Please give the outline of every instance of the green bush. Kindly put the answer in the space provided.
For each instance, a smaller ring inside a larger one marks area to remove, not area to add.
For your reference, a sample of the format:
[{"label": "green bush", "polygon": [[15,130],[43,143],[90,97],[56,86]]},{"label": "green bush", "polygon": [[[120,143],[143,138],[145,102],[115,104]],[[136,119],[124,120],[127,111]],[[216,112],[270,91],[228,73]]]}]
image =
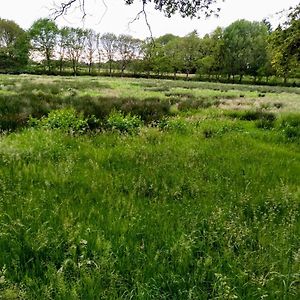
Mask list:
[{"label": "green bush", "polygon": [[140,118],[140,117],[133,115],[129,114],[125,115],[121,112],[119,111],[112,111],[108,117],[106,122],[107,128],[107,129],[120,132],[123,133],[137,133],[140,129],[143,123]]},{"label": "green bush", "polygon": [[88,119],[85,119],[82,114],[78,114],[74,108],[64,108],[62,109],[54,110],[49,113],[47,117],[43,117],[39,120],[31,117],[29,120],[29,126],[36,127],[48,129],[60,129],[67,132],[72,133],[81,133],[85,132],[88,128]]}]

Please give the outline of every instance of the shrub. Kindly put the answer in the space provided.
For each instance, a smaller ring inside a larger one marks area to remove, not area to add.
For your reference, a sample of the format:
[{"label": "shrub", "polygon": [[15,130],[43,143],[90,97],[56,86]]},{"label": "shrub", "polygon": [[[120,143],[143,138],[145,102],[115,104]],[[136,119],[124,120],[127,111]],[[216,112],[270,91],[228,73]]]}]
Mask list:
[{"label": "shrub", "polygon": [[82,114],[77,114],[74,108],[64,108],[62,109],[54,110],[49,113],[47,117],[42,117],[41,119],[31,118],[29,120],[29,126],[36,127],[48,129],[60,129],[67,132],[72,133],[81,133],[85,132],[88,128],[88,120],[84,118]]},{"label": "shrub", "polygon": [[276,120],[276,116],[274,113],[262,111],[263,110],[247,110],[245,111],[239,111],[229,112],[228,114],[231,118],[243,120],[248,121],[262,120],[266,121],[273,122]]},{"label": "shrub", "polygon": [[119,111],[112,111],[108,117],[106,122],[107,128],[114,131],[118,131],[122,133],[130,133],[130,134],[138,132],[143,123],[140,118],[140,117],[133,115],[129,114],[125,115],[121,112]]},{"label": "shrub", "polygon": [[158,98],[147,98],[144,100],[133,100],[124,102],[121,108],[122,111],[126,113],[130,113],[134,115],[140,116],[140,117],[144,122],[149,123],[162,119],[165,116],[170,114],[170,110],[171,104],[166,101],[162,100]]}]

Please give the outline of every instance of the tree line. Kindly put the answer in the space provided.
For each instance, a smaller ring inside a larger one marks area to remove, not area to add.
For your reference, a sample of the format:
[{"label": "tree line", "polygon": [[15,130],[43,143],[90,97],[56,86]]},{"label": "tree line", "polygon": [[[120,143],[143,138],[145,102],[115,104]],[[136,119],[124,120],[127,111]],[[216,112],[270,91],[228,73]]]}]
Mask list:
[{"label": "tree line", "polygon": [[285,83],[289,77],[299,77],[300,41],[300,4],[289,13],[285,22],[273,30],[267,21],[255,22],[240,20],[234,22],[226,28],[219,28],[201,38],[195,31],[183,37],[167,34],[155,39],[151,38],[140,40],[129,35],[109,33],[100,34],[91,29],[87,29],[68,27],[59,28],[53,19],[40,19],[34,22],[30,29],[25,31],[13,21],[0,19],[0,70],[4,72],[15,71],[42,72],[52,74],[79,74],[83,71],[89,74],[98,74],[103,71],[111,75],[116,72],[121,75],[129,74],[150,76],[154,74],[159,77],[167,74],[175,78],[180,74],[184,74],[188,79],[191,74],[195,74],[217,80],[226,79],[232,81],[242,81],[245,76],[250,76],[255,81],[268,80],[272,76],[281,77]]}]

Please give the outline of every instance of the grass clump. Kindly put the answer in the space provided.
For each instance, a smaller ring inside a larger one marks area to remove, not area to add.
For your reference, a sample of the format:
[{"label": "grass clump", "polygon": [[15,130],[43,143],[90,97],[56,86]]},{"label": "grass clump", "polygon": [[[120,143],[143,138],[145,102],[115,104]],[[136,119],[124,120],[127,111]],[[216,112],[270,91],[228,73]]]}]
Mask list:
[{"label": "grass clump", "polygon": [[292,140],[296,140],[300,139],[300,114],[299,114],[293,113],[295,114],[289,114],[282,117],[279,121],[279,127],[284,133],[287,138]]},{"label": "grass clump", "polygon": [[158,127],[163,131],[170,131],[179,133],[184,134],[188,132],[188,126],[186,121],[181,118],[165,118],[159,122]]}]

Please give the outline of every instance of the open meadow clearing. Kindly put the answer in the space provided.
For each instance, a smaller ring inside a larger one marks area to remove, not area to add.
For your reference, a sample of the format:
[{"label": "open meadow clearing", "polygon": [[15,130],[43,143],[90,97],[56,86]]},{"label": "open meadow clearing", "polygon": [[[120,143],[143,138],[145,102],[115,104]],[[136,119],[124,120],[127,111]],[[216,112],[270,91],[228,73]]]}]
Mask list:
[{"label": "open meadow clearing", "polygon": [[0,75],[0,299],[300,299],[300,89],[289,87],[255,86],[197,82],[98,77],[20,76]]}]

